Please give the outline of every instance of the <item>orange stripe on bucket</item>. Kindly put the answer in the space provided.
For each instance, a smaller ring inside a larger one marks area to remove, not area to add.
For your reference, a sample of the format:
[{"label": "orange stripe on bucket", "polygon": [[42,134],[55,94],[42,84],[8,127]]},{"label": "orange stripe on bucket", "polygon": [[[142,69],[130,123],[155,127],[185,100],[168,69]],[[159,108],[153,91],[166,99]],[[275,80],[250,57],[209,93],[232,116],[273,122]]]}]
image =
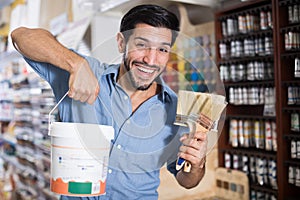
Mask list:
[{"label": "orange stripe on bucket", "polygon": [[60,178],[59,178],[55,180],[52,177],[51,182],[51,191],[61,194],[67,194],[68,188],[68,183],[66,183]]},{"label": "orange stripe on bucket", "polygon": [[[71,196],[78,196],[78,194],[72,194],[68,192],[68,188],[69,182],[65,182],[61,179],[63,178],[57,178],[55,181],[52,177],[51,180],[51,191],[56,193],[59,194]],[[106,182],[107,181],[103,182],[99,180],[100,186],[100,191],[99,193],[91,194],[85,194],[84,195],[85,196],[96,196],[105,194]],[[69,181],[72,182],[77,182],[75,181]],[[79,194],[82,196],[83,194]]]}]

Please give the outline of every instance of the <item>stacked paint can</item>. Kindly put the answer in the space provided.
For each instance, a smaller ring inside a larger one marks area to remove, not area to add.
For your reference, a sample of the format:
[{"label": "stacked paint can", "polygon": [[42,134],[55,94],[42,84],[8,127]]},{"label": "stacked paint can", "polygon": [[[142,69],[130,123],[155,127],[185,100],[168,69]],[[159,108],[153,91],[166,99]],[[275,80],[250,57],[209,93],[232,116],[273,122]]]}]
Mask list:
[{"label": "stacked paint can", "polygon": [[269,151],[277,151],[277,140],[276,125],[275,121],[269,120],[244,119],[230,119],[230,130],[229,143],[234,147],[241,147],[250,148],[263,149]]}]

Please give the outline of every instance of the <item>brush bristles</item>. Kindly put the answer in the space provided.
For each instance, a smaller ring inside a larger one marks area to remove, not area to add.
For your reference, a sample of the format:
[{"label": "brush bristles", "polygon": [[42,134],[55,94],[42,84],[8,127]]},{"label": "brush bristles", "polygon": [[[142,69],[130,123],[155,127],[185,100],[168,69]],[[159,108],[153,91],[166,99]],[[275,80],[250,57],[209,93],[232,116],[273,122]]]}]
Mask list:
[{"label": "brush bristles", "polygon": [[222,112],[226,106],[227,104],[225,101],[225,97],[220,95],[212,94],[197,92],[190,91],[180,90],[178,94],[177,113],[177,115],[183,115],[187,116],[194,115],[202,115],[206,116],[210,120],[214,121],[218,120]]}]

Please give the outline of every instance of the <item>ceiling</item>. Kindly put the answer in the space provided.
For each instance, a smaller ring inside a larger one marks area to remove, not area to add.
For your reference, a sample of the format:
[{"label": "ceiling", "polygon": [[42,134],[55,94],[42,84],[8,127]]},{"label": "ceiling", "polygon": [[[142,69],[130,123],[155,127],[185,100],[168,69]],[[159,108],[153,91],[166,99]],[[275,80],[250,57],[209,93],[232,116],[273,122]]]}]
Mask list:
[{"label": "ceiling", "polygon": [[176,13],[176,5],[179,3],[183,4],[186,8],[188,12],[187,11],[191,24],[198,24],[203,23],[214,20],[214,9],[220,5],[220,0],[77,0],[81,5],[97,11],[97,13],[107,15],[114,15],[121,16],[131,8],[137,5],[142,4],[155,4],[160,5],[171,10]]},{"label": "ceiling", "polygon": [[176,3],[181,3],[199,6],[204,6],[213,8],[214,7],[218,6],[221,0],[159,0],[154,0],[150,1],[146,0],[78,0],[76,1],[80,4],[84,6],[88,6],[93,8],[100,12],[120,12],[124,11],[133,6],[138,4],[153,3],[158,4],[163,6],[167,6],[172,5]]}]

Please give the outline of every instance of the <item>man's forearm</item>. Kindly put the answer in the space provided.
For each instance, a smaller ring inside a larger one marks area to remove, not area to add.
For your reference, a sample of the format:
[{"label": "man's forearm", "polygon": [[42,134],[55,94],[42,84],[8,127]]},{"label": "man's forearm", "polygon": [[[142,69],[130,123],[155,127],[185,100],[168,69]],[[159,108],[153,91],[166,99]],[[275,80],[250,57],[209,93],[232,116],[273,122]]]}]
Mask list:
[{"label": "man's forearm", "polygon": [[82,57],[71,51],[59,43],[53,35],[49,31],[42,29],[32,29],[21,27],[14,30],[11,34],[12,41],[16,49],[24,56],[36,61],[50,63],[63,69],[71,72],[78,62]]},{"label": "man's forearm", "polygon": [[100,87],[98,81],[85,58],[82,57],[65,47],[57,41],[55,37],[48,31],[43,29],[32,29],[21,27],[14,30],[11,34],[12,41],[15,47],[21,54],[30,59],[40,62],[46,62],[65,70],[70,73],[69,84],[69,91],[68,95],[75,100],[79,100],[91,104],[95,101],[100,90]]}]

